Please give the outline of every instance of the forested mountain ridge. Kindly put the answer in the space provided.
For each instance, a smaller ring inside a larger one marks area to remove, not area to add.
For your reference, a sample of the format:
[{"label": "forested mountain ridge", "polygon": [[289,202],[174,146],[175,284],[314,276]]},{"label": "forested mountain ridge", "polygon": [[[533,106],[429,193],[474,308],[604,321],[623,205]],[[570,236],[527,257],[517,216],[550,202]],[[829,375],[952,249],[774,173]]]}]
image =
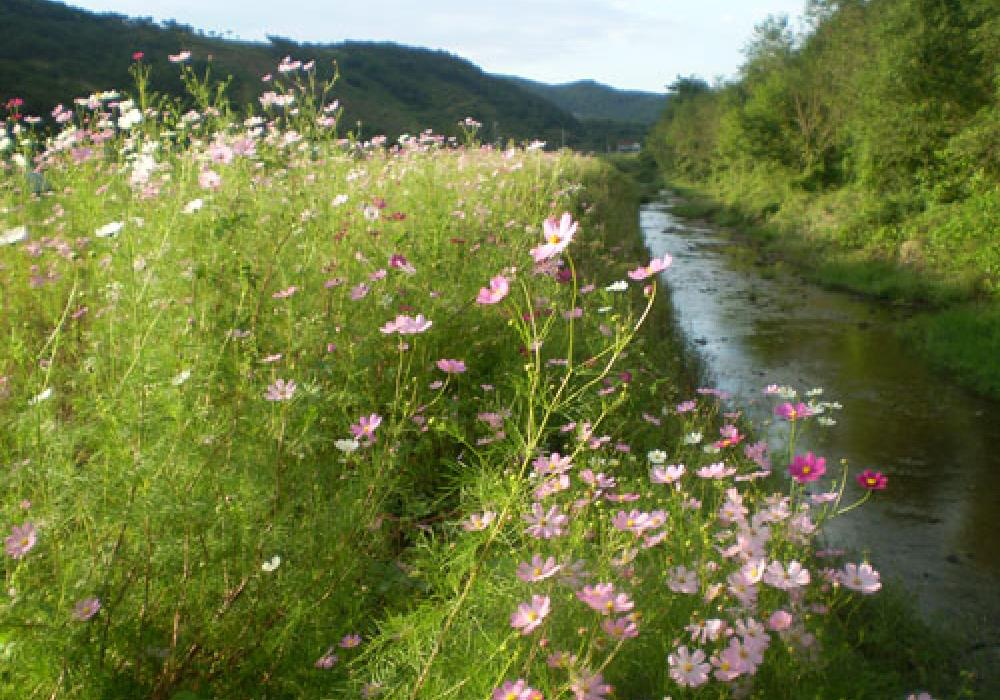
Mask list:
[{"label": "forested mountain ridge", "polygon": [[273,36],[268,43],[239,42],[202,34],[190,27],[173,22],[157,23],[151,18],[131,18],[116,14],[95,14],[47,0],[5,0],[0,5],[0,26],[4,27],[5,42],[0,42],[0,98],[24,98],[24,112],[44,115],[56,105],[99,90],[130,88],[132,79],[128,71],[133,52],[143,51],[145,62],[152,66],[152,88],[175,96],[184,92],[179,73],[166,57],[183,49],[192,52],[192,65],[198,74],[210,68],[216,78],[232,77],[227,90],[234,107],[254,102],[262,90],[261,77],[271,72],[286,54],[304,60],[315,60],[320,77],[332,73],[335,60],[342,75],[333,92],[345,109],[342,125],[365,136],[411,134],[430,128],[439,133],[456,134],[458,121],[470,116],[484,124],[479,136],[486,141],[541,139],[551,144],[602,150],[621,138],[640,138],[643,126],[600,123],[583,124],[569,112],[506,79],[488,75],[468,61],[443,52],[384,43],[354,42],[327,45],[303,44]]},{"label": "forested mountain ridge", "polygon": [[508,78],[528,90],[545,98],[582,120],[597,119],[644,124],[653,124],[658,120],[667,102],[667,95],[635,90],[622,90],[591,80],[583,80],[561,84],[549,84],[518,77]]}]

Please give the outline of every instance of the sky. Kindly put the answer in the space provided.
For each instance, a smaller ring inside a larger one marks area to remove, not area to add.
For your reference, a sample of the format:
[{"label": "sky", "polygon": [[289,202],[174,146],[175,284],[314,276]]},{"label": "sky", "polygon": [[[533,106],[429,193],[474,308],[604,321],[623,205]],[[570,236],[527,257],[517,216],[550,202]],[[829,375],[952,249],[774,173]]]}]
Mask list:
[{"label": "sky", "polygon": [[176,21],[207,31],[231,32],[235,39],[262,41],[270,34],[305,42],[334,43],[346,40],[386,41],[447,51],[471,61],[490,73],[515,75],[549,83],[591,79],[620,88],[660,92],[679,75],[697,75],[708,80],[734,77],[743,59],[742,50],[752,34],[754,25],[771,15],[786,14],[794,20],[802,13],[806,0],[476,0],[425,0],[421,2],[398,0],[298,0],[284,3],[271,0],[64,0],[67,4],[89,10]]}]

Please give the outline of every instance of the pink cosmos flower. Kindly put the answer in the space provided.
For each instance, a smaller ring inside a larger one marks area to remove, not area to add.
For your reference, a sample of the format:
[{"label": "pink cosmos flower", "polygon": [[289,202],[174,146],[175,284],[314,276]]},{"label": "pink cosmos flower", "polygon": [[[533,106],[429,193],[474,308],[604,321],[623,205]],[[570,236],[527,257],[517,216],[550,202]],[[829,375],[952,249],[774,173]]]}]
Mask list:
[{"label": "pink cosmos flower", "polygon": [[433,322],[425,318],[422,314],[418,314],[415,318],[404,315],[397,315],[396,319],[385,324],[380,330],[384,334],[398,333],[401,334],[418,334],[424,332],[432,326]]},{"label": "pink cosmos flower", "polygon": [[554,452],[547,456],[540,456],[531,463],[534,468],[532,476],[546,476],[566,473],[572,467],[571,456],[561,456],[559,452]]},{"label": "pink cosmos flower", "polygon": [[736,467],[726,467],[723,462],[719,462],[698,469],[696,473],[699,477],[706,479],[723,479],[736,473]]},{"label": "pink cosmos flower", "polygon": [[407,274],[412,274],[416,273],[416,269],[402,254],[393,254],[389,260],[389,266],[394,269],[398,269]]},{"label": "pink cosmos flower", "polygon": [[535,499],[540,501],[556,493],[567,490],[570,486],[570,480],[567,475],[562,474],[547,479],[535,489],[534,494]]},{"label": "pink cosmos flower", "polygon": [[572,667],[577,662],[577,656],[566,651],[556,651],[548,656],[545,663],[551,668],[562,668],[567,669]]},{"label": "pink cosmos flower", "polygon": [[650,523],[650,518],[648,513],[633,509],[631,512],[619,511],[612,519],[612,526],[619,531],[626,531],[631,532],[637,535],[641,535],[644,531],[653,527]]},{"label": "pink cosmos flower", "polygon": [[669,254],[665,254],[662,258],[653,258],[647,266],[642,266],[634,270],[631,270],[627,273],[630,278],[637,281],[645,279],[666,269],[672,262],[672,258]]},{"label": "pink cosmos flower", "polygon": [[770,460],[768,456],[769,447],[766,441],[762,440],[752,444],[745,445],[744,449],[744,453],[746,457],[752,460],[763,469],[769,470],[771,466]]},{"label": "pink cosmos flower", "polygon": [[616,487],[617,483],[616,479],[603,473],[599,473],[595,474],[591,469],[584,469],[579,474],[579,478],[586,484],[594,488],[603,489],[612,489]]},{"label": "pink cosmos flower", "polygon": [[539,539],[549,539],[562,535],[565,527],[569,520],[567,516],[561,513],[558,506],[554,505],[545,510],[539,502],[532,503],[531,513],[523,515],[524,519],[530,525],[525,529],[526,534]]},{"label": "pink cosmos flower", "polygon": [[558,222],[553,218],[546,219],[544,223],[544,233],[545,243],[537,248],[533,248],[530,252],[536,263],[542,262],[558,255],[567,247],[572,240],[578,228],[578,222],[573,222],[571,215],[566,211]]},{"label": "pink cosmos flower", "polygon": [[906,700],[934,700],[934,698],[928,693],[924,691],[913,693],[909,694]]},{"label": "pink cosmos flower", "polygon": [[727,580],[729,593],[741,603],[744,607],[751,608],[756,603],[757,595],[757,589],[754,581],[745,576],[742,572],[735,572],[730,574]]},{"label": "pink cosmos flower", "polygon": [[436,362],[436,366],[442,371],[448,374],[458,374],[466,371],[466,365],[462,360],[448,359],[440,359]]},{"label": "pink cosmos flower", "polygon": [[496,513],[492,511],[485,511],[482,513],[474,513],[470,515],[468,520],[462,523],[463,529],[468,532],[485,530],[496,518]]},{"label": "pink cosmos flower", "polygon": [[711,658],[712,665],[715,666],[714,675],[718,681],[727,682],[734,680],[748,670],[741,653],[743,644],[737,639],[733,638],[726,648]]},{"label": "pink cosmos flower", "polygon": [[515,681],[507,681],[500,687],[493,691],[492,700],[543,700],[542,693],[528,686],[522,678]]},{"label": "pink cosmos flower", "polygon": [[354,648],[360,645],[361,641],[361,636],[355,633],[351,633],[344,636],[338,644],[342,648]]},{"label": "pink cosmos flower", "polygon": [[329,647],[323,656],[322,656],[314,662],[314,667],[321,670],[330,670],[339,660],[337,655],[333,653],[333,647]]},{"label": "pink cosmos flower", "polygon": [[613,687],[605,683],[601,673],[593,673],[586,669],[581,669],[572,681],[570,688],[574,695],[576,700],[605,700],[606,697],[613,692]]},{"label": "pink cosmos flower", "polygon": [[803,567],[798,561],[791,561],[786,568],[780,561],[774,560],[767,568],[762,577],[764,583],[782,590],[792,590],[809,584],[811,579],[809,571]]},{"label": "pink cosmos flower", "polygon": [[842,572],[837,572],[836,580],[849,589],[857,591],[867,595],[877,592],[881,587],[880,574],[867,563],[858,564],[848,563]]},{"label": "pink cosmos flower", "polygon": [[686,470],[685,464],[679,465],[668,465],[664,467],[659,466],[651,468],[650,475],[650,479],[652,483],[659,484],[671,484],[679,480],[685,474]]},{"label": "pink cosmos flower", "polygon": [[707,682],[711,666],[705,662],[705,653],[700,649],[696,649],[693,654],[689,652],[686,646],[680,646],[676,651],[668,656],[669,674],[682,687],[697,687]]},{"label": "pink cosmos flower", "polygon": [[532,558],[530,562],[523,562],[519,564],[517,571],[517,575],[522,581],[529,582],[536,582],[548,578],[558,572],[563,567],[556,563],[555,557],[551,556],[543,560],[541,555],[536,554]]},{"label": "pink cosmos flower", "polygon": [[74,607],[73,618],[78,621],[85,621],[89,620],[97,614],[101,607],[101,603],[99,599],[95,597],[90,597],[77,602]]},{"label": "pink cosmos flower", "polygon": [[510,621],[511,627],[520,631],[523,636],[529,634],[542,624],[544,619],[550,611],[551,601],[549,597],[534,595],[530,603],[522,603],[511,616]]},{"label": "pink cosmos flower", "polygon": [[221,176],[217,173],[208,169],[200,171],[198,178],[199,186],[203,189],[207,189],[216,190],[220,188],[222,184]]},{"label": "pink cosmos flower", "polygon": [[172,63],[182,63],[188,61],[191,57],[191,52],[186,50],[174,55],[168,55],[168,60]]},{"label": "pink cosmos flower", "polygon": [[283,299],[288,298],[292,296],[298,292],[299,288],[293,285],[283,290],[278,291],[272,294],[272,298],[277,299]]},{"label": "pink cosmos flower", "polygon": [[612,582],[583,587],[576,595],[579,599],[593,609],[603,615],[609,615],[613,613],[627,613],[633,609],[634,604],[624,592],[616,594]]},{"label": "pink cosmos flower", "polygon": [[637,637],[639,633],[638,627],[634,619],[629,616],[625,616],[617,619],[607,618],[602,624],[602,630],[612,638],[618,640],[628,639]]},{"label": "pink cosmos flower", "polygon": [[821,457],[816,457],[811,451],[804,455],[796,455],[789,466],[789,474],[797,481],[801,484],[815,481],[825,474],[825,458]]},{"label": "pink cosmos flower", "polygon": [[297,384],[292,380],[285,380],[279,378],[272,384],[267,387],[267,392],[264,398],[269,401],[284,401],[292,399],[296,390]]},{"label": "pink cosmos flower", "polygon": [[720,433],[721,439],[714,443],[714,447],[720,450],[737,444],[742,441],[744,436],[740,434],[738,428],[732,425],[726,425],[720,428]]},{"label": "pink cosmos flower", "polygon": [[805,404],[801,402],[794,404],[788,402],[775,406],[774,414],[778,417],[791,422],[809,417],[813,415],[812,410]]},{"label": "pink cosmos flower", "polygon": [[875,471],[867,469],[856,477],[857,483],[863,488],[870,491],[883,490],[887,487],[888,477],[881,472]]},{"label": "pink cosmos flower", "polygon": [[361,416],[358,423],[350,426],[351,433],[359,440],[363,440],[367,443],[371,443],[375,442],[374,432],[381,425],[382,417],[377,414],[373,413],[368,416]]},{"label": "pink cosmos flower", "polygon": [[687,400],[676,405],[675,410],[678,414],[681,414],[695,410],[697,408],[697,404],[695,400]]},{"label": "pink cosmos flower", "polygon": [[679,565],[670,570],[668,576],[667,585],[673,592],[687,594],[695,594],[698,592],[699,584],[697,573],[693,571],[689,571],[685,566]]},{"label": "pink cosmos flower", "polygon": [[507,296],[509,292],[509,282],[506,277],[502,275],[498,275],[490,280],[489,287],[480,288],[476,301],[479,304],[495,304],[499,302]]},{"label": "pink cosmos flower", "polygon": [[768,621],[768,626],[771,630],[778,631],[784,631],[791,627],[793,619],[790,613],[782,609],[779,609],[772,614]]},{"label": "pink cosmos flower", "polygon": [[371,288],[367,284],[361,283],[351,289],[350,294],[350,298],[353,302],[359,300],[367,295]]},{"label": "pink cosmos flower", "polygon": [[37,532],[35,526],[30,522],[25,522],[22,526],[12,526],[12,534],[5,539],[5,552],[11,557],[15,559],[19,559],[23,557],[34,548],[37,542]]}]

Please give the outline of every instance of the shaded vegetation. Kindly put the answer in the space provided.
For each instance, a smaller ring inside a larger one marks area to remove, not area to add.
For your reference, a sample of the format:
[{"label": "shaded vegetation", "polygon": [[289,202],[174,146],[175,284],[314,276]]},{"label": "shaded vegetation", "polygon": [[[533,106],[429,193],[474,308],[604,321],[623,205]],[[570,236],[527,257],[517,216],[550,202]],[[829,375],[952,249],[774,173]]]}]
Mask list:
[{"label": "shaded vegetation", "polygon": [[[812,0],[807,3],[805,33],[794,33],[786,17],[771,17],[757,27],[738,81],[713,87],[695,77],[681,77],[670,87],[673,97],[649,139],[652,151],[669,180],[707,195],[726,211],[726,219],[769,229],[776,244],[827,283],[895,300],[943,306],[976,298],[989,305],[1000,299],[1000,165],[1000,6],[989,0]],[[937,360],[958,371],[969,362],[945,359],[947,354],[936,354]],[[979,364],[993,366],[994,353],[979,357]],[[980,387],[983,378],[964,375]],[[1000,386],[1000,375],[986,383]]]}]

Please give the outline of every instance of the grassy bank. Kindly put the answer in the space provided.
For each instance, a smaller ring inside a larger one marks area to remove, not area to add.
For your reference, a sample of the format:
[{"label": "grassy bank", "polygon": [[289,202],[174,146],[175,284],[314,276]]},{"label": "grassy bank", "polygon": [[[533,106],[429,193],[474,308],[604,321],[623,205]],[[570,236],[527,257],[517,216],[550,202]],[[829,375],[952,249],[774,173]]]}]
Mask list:
[{"label": "grassy bank", "polygon": [[[393,146],[338,137],[333,99],[302,70],[285,63],[266,112],[242,121],[189,71],[193,102],[170,109],[140,88],[134,102],[94,95],[50,141],[13,120],[4,125],[20,153],[4,153],[0,196],[1,331],[9,349],[0,362],[0,457],[4,465],[0,696],[36,698],[242,698],[357,697],[527,700],[541,698],[901,698],[921,687],[944,699],[965,696],[953,648],[882,591],[876,565],[823,549],[823,525],[874,494],[791,447],[775,455],[716,391],[690,391],[678,375],[679,350],[656,328],[658,260],[649,261],[636,230],[634,183],[599,160],[529,148],[481,148],[471,121],[463,147],[426,133]],[[801,434],[824,409],[787,389],[774,397],[779,432]],[[40,171],[29,178],[25,166],[37,154]]]},{"label": "grassy bank", "polygon": [[[991,397],[1000,397],[1000,366],[994,361],[1000,354],[1000,301],[996,293],[997,278],[996,243],[990,232],[1000,219],[997,197],[985,197],[955,206],[962,210],[927,212],[893,225],[880,225],[859,208],[852,207],[845,192],[813,197],[790,188],[782,193],[766,186],[736,188],[731,182],[701,182],[670,183],[686,200],[674,210],[680,216],[707,219],[743,233],[765,259],[778,266],[787,265],[820,284],[908,307],[912,313],[897,329],[924,358],[971,389]],[[980,233],[963,235],[962,230]]]}]

